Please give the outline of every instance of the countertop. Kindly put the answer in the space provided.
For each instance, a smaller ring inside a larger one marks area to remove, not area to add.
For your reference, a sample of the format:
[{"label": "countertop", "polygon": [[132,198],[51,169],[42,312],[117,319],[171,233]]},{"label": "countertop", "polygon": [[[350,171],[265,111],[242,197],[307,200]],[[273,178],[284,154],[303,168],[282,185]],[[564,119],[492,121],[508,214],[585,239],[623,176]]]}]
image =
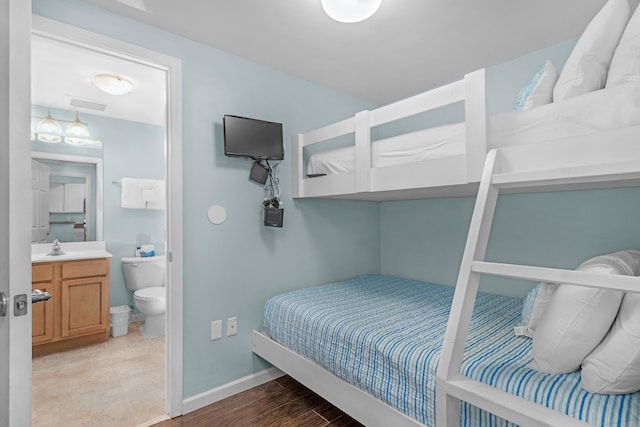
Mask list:
[{"label": "countertop", "polygon": [[95,241],[91,242],[61,242],[61,250],[66,254],[53,256],[47,255],[52,249],[52,243],[31,244],[31,257],[32,263],[36,263],[62,261],[103,258],[109,258],[113,255],[105,250],[105,241]]}]

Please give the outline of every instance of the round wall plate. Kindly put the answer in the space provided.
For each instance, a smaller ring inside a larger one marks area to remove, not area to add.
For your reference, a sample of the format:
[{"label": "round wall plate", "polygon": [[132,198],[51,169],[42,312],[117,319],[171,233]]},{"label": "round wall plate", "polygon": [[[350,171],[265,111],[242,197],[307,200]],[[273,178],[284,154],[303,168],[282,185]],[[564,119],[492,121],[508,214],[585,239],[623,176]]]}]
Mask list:
[{"label": "round wall plate", "polygon": [[216,225],[222,224],[226,219],[227,214],[225,208],[219,205],[214,205],[209,208],[208,213],[208,218],[210,222]]}]

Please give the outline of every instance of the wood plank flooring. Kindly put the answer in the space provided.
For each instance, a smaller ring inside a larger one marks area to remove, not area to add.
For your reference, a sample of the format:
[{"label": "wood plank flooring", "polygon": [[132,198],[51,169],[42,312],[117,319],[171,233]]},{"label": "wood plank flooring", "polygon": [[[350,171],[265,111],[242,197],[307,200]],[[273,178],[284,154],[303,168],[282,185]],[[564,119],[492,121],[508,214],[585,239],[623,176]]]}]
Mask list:
[{"label": "wood plank flooring", "polygon": [[325,427],[364,427],[359,423],[328,402],[288,376],[285,376],[230,397],[180,417],[155,424],[153,427],[253,427]]}]

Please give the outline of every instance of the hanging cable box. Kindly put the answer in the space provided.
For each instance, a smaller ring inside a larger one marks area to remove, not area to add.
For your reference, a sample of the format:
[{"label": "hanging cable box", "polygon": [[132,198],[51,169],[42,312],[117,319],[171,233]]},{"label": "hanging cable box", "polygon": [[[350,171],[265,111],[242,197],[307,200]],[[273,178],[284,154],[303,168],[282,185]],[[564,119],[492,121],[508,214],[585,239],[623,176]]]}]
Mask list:
[{"label": "hanging cable box", "polygon": [[272,227],[283,227],[283,219],[284,209],[276,207],[265,206],[264,213],[264,225]]}]

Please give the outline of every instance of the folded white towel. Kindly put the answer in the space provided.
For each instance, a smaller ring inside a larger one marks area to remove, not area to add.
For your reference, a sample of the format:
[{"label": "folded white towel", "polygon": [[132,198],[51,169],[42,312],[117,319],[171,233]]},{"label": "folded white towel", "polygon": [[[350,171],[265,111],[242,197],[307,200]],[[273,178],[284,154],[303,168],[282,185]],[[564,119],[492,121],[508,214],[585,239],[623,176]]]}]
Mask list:
[{"label": "folded white towel", "polygon": [[142,180],[130,178],[122,178],[121,184],[122,190],[121,204],[122,208],[142,209],[146,208],[146,203],[143,199],[142,192],[143,189]]},{"label": "folded white towel", "polygon": [[145,180],[143,188],[142,198],[146,203],[146,207],[149,209],[156,209],[161,210],[165,208],[165,184],[163,180]]}]

